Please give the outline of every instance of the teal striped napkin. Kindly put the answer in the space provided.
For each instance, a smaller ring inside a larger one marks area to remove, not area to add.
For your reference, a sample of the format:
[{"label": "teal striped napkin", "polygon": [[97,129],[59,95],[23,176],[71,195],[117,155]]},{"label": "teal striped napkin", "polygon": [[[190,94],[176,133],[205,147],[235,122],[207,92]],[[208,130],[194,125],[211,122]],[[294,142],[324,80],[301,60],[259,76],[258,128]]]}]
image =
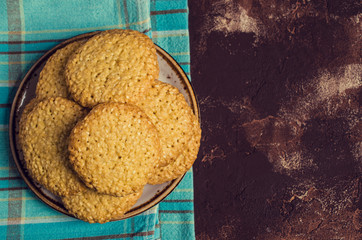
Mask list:
[{"label": "teal striped napkin", "polygon": [[0,239],[156,239],[194,239],[193,186],[193,180],[192,171],[188,172],[174,192],[158,205],[142,214],[126,220],[101,224],[89,224],[61,214],[41,202],[27,187],[19,176],[12,159],[8,142],[8,127],[10,106],[18,84],[29,68],[48,50],[68,38],[87,32],[116,28],[129,28],[143,32],[152,37],[153,41],[172,55],[188,75],[190,71],[187,0],[168,1],[164,0],[105,0],[101,1],[93,0],[81,0],[77,1],[67,0],[60,1],[28,0],[0,0],[0,178]]}]

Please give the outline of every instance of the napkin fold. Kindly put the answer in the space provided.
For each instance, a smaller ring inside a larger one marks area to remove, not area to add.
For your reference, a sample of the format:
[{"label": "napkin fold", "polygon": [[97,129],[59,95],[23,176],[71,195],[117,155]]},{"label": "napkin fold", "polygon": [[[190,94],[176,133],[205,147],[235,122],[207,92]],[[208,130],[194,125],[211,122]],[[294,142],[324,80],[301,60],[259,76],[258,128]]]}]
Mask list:
[{"label": "napkin fold", "polygon": [[23,77],[33,64],[47,51],[64,40],[83,33],[114,28],[132,29],[143,32],[152,38],[154,42],[171,54],[189,76],[190,66],[187,0],[175,0],[171,1],[159,0],[77,0],[50,1],[36,0],[0,0],[0,239],[143,239],[194,239],[193,184],[192,169],[187,173],[185,177],[175,190],[164,200],[160,204],[145,212],[130,219],[102,224],[90,224],[64,215],[52,209],[41,201],[29,190],[17,171],[11,155],[9,144],[8,129],[10,107],[18,85]]}]

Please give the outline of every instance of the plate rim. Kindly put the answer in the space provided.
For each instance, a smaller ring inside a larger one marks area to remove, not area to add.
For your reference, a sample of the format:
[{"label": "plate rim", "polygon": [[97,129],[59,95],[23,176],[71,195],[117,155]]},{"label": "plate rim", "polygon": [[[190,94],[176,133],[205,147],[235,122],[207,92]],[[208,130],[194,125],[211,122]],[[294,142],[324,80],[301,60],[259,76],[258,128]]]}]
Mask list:
[{"label": "plate rim", "polygon": [[[20,94],[23,90],[23,86],[29,79],[34,70],[38,68],[41,63],[55,53],[55,51],[77,40],[89,38],[103,31],[95,31],[78,35],[61,42],[42,55],[30,68],[22,79],[19,85],[15,95],[12,101],[9,119],[9,139],[12,157],[18,172],[29,189],[43,202],[55,210],[61,213],[77,219],[79,219],[70,213],[64,208],[60,207],[57,203],[40,191],[36,184],[26,172],[26,169],[22,167],[21,161],[18,157],[19,151],[16,146],[16,137],[15,128],[16,112]],[[172,67],[179,76],[182,81],[182,84],[187,88],[191,102],[191,107],[201,126],[200,110],[198,101],[193,87],[185,72],[175,59],[162,48],[155,44],[156,50],[162,57],[172,64]],[[157,195],[145,203],[130,212],[127,212],[121,217],[110,221],[117,221],[126,219],[140,214],[148,210],[158,204],[174,190],[186,174],[186,173],[181,176],[171,181],[170,184]]]}]

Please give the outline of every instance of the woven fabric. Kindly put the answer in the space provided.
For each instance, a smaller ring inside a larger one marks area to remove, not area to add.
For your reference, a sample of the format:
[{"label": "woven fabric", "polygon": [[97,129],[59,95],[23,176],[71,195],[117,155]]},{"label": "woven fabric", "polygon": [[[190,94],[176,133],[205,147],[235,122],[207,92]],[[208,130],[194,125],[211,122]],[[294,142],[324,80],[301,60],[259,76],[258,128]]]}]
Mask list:
[{"label": "woven fabric", "polygon": [[142,214],[125,220],[103,224],[90,224],[64,215],[50,208],[36,197],[27,187],[17,172],[11,154],[9,145],[8,128],[10,107],[18,85],[23,77],[33,64],[48,50],[66,39],[83,33],[114,28],[129,28],[143,32],[152,38],[154,42],[171,54],[189,76],[190,67],[187,0],[168,1],[164,0],[105,0],[101,1],[93,0],[66,0],[60,1],[24,0],[0,0],[0,178],[0,239],[156,239],[194,239],[193,186],[192,172],[190,170],[174,192],[158,205]]}]

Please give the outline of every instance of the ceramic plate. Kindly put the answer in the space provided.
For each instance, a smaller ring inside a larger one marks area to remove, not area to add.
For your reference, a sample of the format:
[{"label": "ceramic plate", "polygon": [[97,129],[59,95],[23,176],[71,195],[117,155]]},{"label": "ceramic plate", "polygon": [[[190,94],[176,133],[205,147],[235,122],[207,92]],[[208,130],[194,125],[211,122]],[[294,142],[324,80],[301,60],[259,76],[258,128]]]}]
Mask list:
[{"label": "ceramic plate", "polygon": [[[83,34],[67,40],[56,46],[50,50],[36,62],[23,79],[20,85],[13,102],[10,115],[9,130],[10,143],[12,154],[18,170],[20,174],[30,189],[45,203],[56,210],[67,215],[72,216],[64,207],[59,198],[52,194],[40,185],[36,183],[30,178],[24,165],[23,156],[18,143],[18,138],[19,122],[22,111],[28,102],[35,97],[35,90],[39,75],[48,58],[57,50],[72,42],[83,39],[88,39],[99,32],[90,33]],[[170,84],[178,88],[184,96],[198,118],[199,118],[199,110],[197,101],[192,87],[186,75],[182,69],[172,57],[165,51],[156,45],[157,53],[160,69],[159,80]],[[158,185],[146,185],[143,192],[142,196],[129,212],[128,212],[121,218],[113,220],[125,219],[141,213],[149,209],[158,203],[168,195],[178,184],[182,179],[183,176],[172,181]]]}]

